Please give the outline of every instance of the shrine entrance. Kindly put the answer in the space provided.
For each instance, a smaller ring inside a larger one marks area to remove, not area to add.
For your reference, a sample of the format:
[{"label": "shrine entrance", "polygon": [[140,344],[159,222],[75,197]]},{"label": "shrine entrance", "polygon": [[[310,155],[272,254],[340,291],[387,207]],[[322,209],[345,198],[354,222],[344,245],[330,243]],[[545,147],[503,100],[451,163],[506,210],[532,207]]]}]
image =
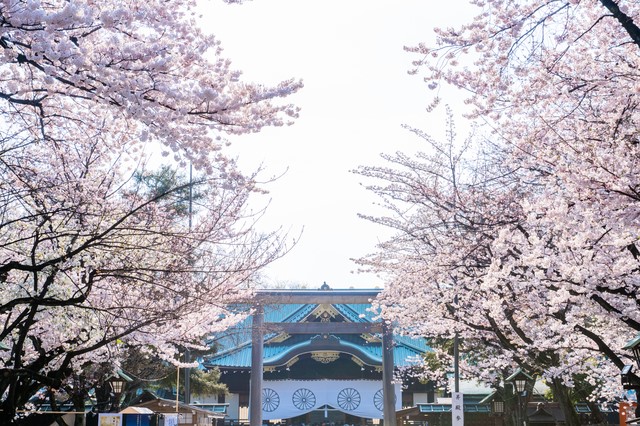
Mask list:
[{"label": "shrine entrance", "polygon": [[[251,361],[251,377],[249,397],[249,416],[250,426],[262,426],[263,420],[276,419],[306,419],[305,426],[332,423],[338,426],[351,425],[348,420],[360,419],[359,425],[367,418],[371,418],[376,408],[382,412],[385,426],[396,426],[395,406],[397,399],[396,389],[392,381],[394,368],[392,328],[384,322],[341,322],[331,321],[331,311],[323,312],[318,321],[301,323],[293,321],[265,322],[264,307],[282,305],[307,305],[330,306],[341,304],[369,305],[380,290],[333,290],[325,285],[319,290],[258,290],[252,318]],[[364,367],[372,364],[363,359],[366,355],[348,342],[336,338],[335,335],[381,335],[381,364],[382,382],[370,383],[363,381],[349,383],[342,381],[322,380],[296,383],[290,380],[268,382],[262,377],[265,370],[264,353],[264,334],[282,334],[286,336],[305,334],[315,336],[303,344],[298,345],[287,353],[287,359],[281,362],[297,362],[302,356],[339,358],[347,356]],[[312,410],[301,416],[294,409],[304,410],[295,404],[309,404],[309,408],[323,406],[324,410]],[[337,410],[333,405],[340,405]],[[329,407],[332,415],[330,420]]]},{"label": "shrine entrance", "polygon": [[310,412],[304,415],[285,420],[283,423],[289,426],[342,426],[347,425],[352,426],[364,426],[371,423],[371,420],[347,414],[339,410],[329,407],[327,408]]},{"label": "shrine entrance", "polygon": [[[371,426],[382,423],[394,426],[396,411],[417,401],[433,401],[433,390],[428,385],[414,382],[405,375],[428,348],[426,340],[391,334],[391,327],[381,323],[371,307],[380,290],[331,289],[325,286],[317,290],[259,290],[251,303],[235,307],[238,313],[247,312],[248,316],[233,327],[214,337],[218,350],[203,360],[203,366],[208,369],[219,369],[221,382],[227,386],[227,393],[207,402],[223,403],[227,406],[225,425],[260,426],[267,424],[331,426]],[[391,383],[399,368],[404,372],[400,383]]]}]

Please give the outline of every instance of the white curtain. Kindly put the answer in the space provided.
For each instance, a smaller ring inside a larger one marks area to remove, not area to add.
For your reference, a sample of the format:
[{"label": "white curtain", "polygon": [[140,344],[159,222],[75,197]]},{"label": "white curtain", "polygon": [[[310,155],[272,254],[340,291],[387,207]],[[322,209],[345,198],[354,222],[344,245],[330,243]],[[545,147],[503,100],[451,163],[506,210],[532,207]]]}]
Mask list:
[{"label": "white curtain", "polygon": [[179,422],[178,421],[178,414],[173,414],[165,413],[164,416],[164,426],[178,426]]},{"label": "white curtain", "polygon": [[[265,380],[262,385],[262,416],[264,420],[281,419],[295,417],[320,408],[326,405],[346,413],[367,418],[383,418],[383,400],[382,381],[362,380],[315,380],[311,381],[297,380],[291,380],[271,381]],[[401,389],[400,384],[394,384],[395,410],[401,409]]]}]

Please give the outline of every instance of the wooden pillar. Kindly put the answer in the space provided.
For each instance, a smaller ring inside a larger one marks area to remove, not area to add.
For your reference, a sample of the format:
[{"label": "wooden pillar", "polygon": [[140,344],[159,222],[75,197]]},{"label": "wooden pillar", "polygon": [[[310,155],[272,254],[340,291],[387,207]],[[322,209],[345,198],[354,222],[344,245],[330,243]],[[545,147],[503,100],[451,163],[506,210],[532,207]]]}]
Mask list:
[{"label": "wooden pillar", "polygon": [[262,426],[262,390],[263,368],[263,335],[264,313],[262,305],[256,305],[252,320],[252,343],[251,362],[250,385],[249,416],[249,420],[250,426]]},{"label": "wooden pillar", "polygon": [[395,388],[393,382],[394,365],[392,327],[382,320],[382,357],[383,379],[383,406],[384,426],[396,426],[395,395]]}]

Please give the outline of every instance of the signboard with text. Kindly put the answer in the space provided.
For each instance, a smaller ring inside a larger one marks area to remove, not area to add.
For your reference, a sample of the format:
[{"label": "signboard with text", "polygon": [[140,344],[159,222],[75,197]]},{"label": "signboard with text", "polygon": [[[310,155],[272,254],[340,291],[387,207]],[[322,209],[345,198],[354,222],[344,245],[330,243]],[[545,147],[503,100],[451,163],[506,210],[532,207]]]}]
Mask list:
[{"label": "signboard with text", "polygon": [[452,411],[451,409],[452,416],[452,426],[464,426],[464,407],[463,394],[459,392],[452,392]]},{"label": "signboard with text", "polygon": [[122,426],[122,414],[118,413],[99,413],[98,424],[100,426]]}]

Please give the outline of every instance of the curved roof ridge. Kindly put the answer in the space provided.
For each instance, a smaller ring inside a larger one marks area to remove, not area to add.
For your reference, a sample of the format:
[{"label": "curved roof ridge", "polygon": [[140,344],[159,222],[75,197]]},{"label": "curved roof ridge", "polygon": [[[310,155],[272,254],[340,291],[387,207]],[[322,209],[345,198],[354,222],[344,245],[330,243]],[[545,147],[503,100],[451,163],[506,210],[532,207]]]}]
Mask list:
[{"label": "curved roof ridge", "polygon": [[[427,340],[423,337],[419,337],[413,338],[405,335],[399,334],[394,334],[394,339],[400,340],[403,345],[410,347],[415,350],[419,352],[427,351],[431,351],[431,347],[427,344]],[[424,346],[422,347],[416,344],[416,342],[421,342]]]},{"label": "curved roof ridge", "polygon": [[365,350],[364,348],[351,342],[344,341],[336,337],[334,344],[326,347],[322,345],[319,346],[315,343],[313,338],[305,341],[299,342],[287,348],[281,352],[270,357],[264,359],[264,364],[274,364],[290,358],[293,356],[317,350],[334,350],[342,353],[346,353],[357,356],[370,364],[378,364],[382,362],[382,358],[378,355]]},{"label": "curved roof ridge", "polygon": [[235,352],[238,352],[242,350],[246,347],[251,345],[252,341],[248,340],[237,345],[216,353],[206,357],[207,362],[211,362],[209,361],[226,356]]}]

